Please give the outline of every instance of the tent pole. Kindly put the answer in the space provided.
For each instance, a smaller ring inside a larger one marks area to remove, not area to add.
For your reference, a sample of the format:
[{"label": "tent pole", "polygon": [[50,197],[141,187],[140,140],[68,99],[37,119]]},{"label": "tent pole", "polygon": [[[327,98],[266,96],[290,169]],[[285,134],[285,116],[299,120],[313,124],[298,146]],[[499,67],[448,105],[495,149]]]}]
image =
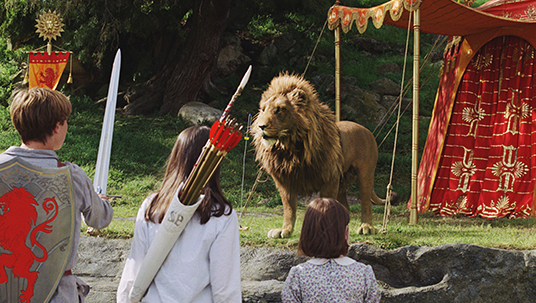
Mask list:
[{"label": "tent pole", "polygon": [[[335,57],[335,112],[336,122],[340,121],[340,67],[340,42],[341,28],[340,24],[334,29]],[[337,0],[337,5],[339,2]]]},{"label": "tent pole", "polygon": [[420,46],[420,8],[417,8],[414,12],[414,52],[413,75],[413,122],[412,129],[413,127],[412,144],[412,157],[411,200],[409,223],[410,225],[414,225],[418,224],[417,204],[419,200],[418,197],[418,185],[417,181],[418,167],[418,138],[419,116],[419,68]]}]

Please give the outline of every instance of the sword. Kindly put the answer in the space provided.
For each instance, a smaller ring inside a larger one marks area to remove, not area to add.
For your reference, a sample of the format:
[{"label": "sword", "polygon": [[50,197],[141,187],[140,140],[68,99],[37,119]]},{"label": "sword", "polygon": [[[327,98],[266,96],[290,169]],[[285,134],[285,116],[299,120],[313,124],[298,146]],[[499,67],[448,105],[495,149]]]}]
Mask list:
[{"label": "sword", "polygon": [[241,93],[248,81],[251,73],[250,65],[237,90],[219,120],[215,122],[211,128],[208,140],[185,183],[180,185],[178,190],[173,198],[143,261],[129,295],[131,302],[140,302],[169,253],[203,199],[202,191],[225,155],[241,140],[241,126],[229,119],[229,114],[235,100]]},{"label": "sword", "polygon": [[100,194],[106,195],[107,183],[109,169],[113,132],[114,123],[120,72],[121,60],[121,52],[118,48],[113,64],[109,88],[108,92],[105,112],[102,129],[99,147],[95,172],[93,185],[96,192]]}]

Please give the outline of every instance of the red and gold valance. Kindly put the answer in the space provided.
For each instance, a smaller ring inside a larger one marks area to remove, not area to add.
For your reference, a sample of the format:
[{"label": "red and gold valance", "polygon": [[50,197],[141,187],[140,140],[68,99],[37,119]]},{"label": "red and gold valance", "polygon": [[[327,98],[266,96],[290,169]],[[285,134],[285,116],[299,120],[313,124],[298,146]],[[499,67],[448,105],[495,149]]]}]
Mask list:
[{"label": "red and gold valance", "polygon": [[404,9],[411,11],[419,7],[421,0],[391,0],[381,5],[370,8],[356,8],[339,5],[335,5],[331,7],[328,13],[328,27],[332,30],[340,24],[343,31],[346,33],[350,30],[354,21],[359,32],[362,33],[366,31],[368,22],[370,18],[376,28],[380,28],[383,24],[386,15],[389,13],[390,17],[393,21],[398,21],[402,15]]}]

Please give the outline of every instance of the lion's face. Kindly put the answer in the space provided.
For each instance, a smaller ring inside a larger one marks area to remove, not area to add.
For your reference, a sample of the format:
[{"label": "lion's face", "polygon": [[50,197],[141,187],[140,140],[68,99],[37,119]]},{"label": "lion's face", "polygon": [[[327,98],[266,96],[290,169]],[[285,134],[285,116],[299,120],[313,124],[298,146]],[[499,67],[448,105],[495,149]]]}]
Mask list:
[{"label": "lion's face", "polygon": [[266,92],[262,97],[259,106],[259,112],[253,124],[252,131],[253,131],[257,141],[261,142],[266,145],[270,146],[286,138],[292,137],[297,128],[304,125],[304,118],[301,113],[301,109],[306,99],[305,92],[298,87],[288,91],[270,92]]},{"label": "lion's face", "polygon": [[254,124],[256,135],[262,137],[262,142],[267,145],[273,145],[281,138],[287,136],[292,126],[292,120],[294,108],[286,96],[276,96],[267,100],[261,101],[259,112]]}]

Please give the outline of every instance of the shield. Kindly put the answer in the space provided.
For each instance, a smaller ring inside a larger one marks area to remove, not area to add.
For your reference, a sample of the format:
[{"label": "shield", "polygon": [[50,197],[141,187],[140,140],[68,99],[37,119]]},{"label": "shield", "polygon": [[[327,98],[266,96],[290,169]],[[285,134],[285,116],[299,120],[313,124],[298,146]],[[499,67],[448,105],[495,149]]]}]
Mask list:
[{"label": "shield", "polygon": [[0,302],[49,302],[58,284],[64,273],[68,258],[72,250],[74,235],[74,209],[74,193],[70,167],[46,168],[33,166],[19,158],[15,158],[0,165]]}]

